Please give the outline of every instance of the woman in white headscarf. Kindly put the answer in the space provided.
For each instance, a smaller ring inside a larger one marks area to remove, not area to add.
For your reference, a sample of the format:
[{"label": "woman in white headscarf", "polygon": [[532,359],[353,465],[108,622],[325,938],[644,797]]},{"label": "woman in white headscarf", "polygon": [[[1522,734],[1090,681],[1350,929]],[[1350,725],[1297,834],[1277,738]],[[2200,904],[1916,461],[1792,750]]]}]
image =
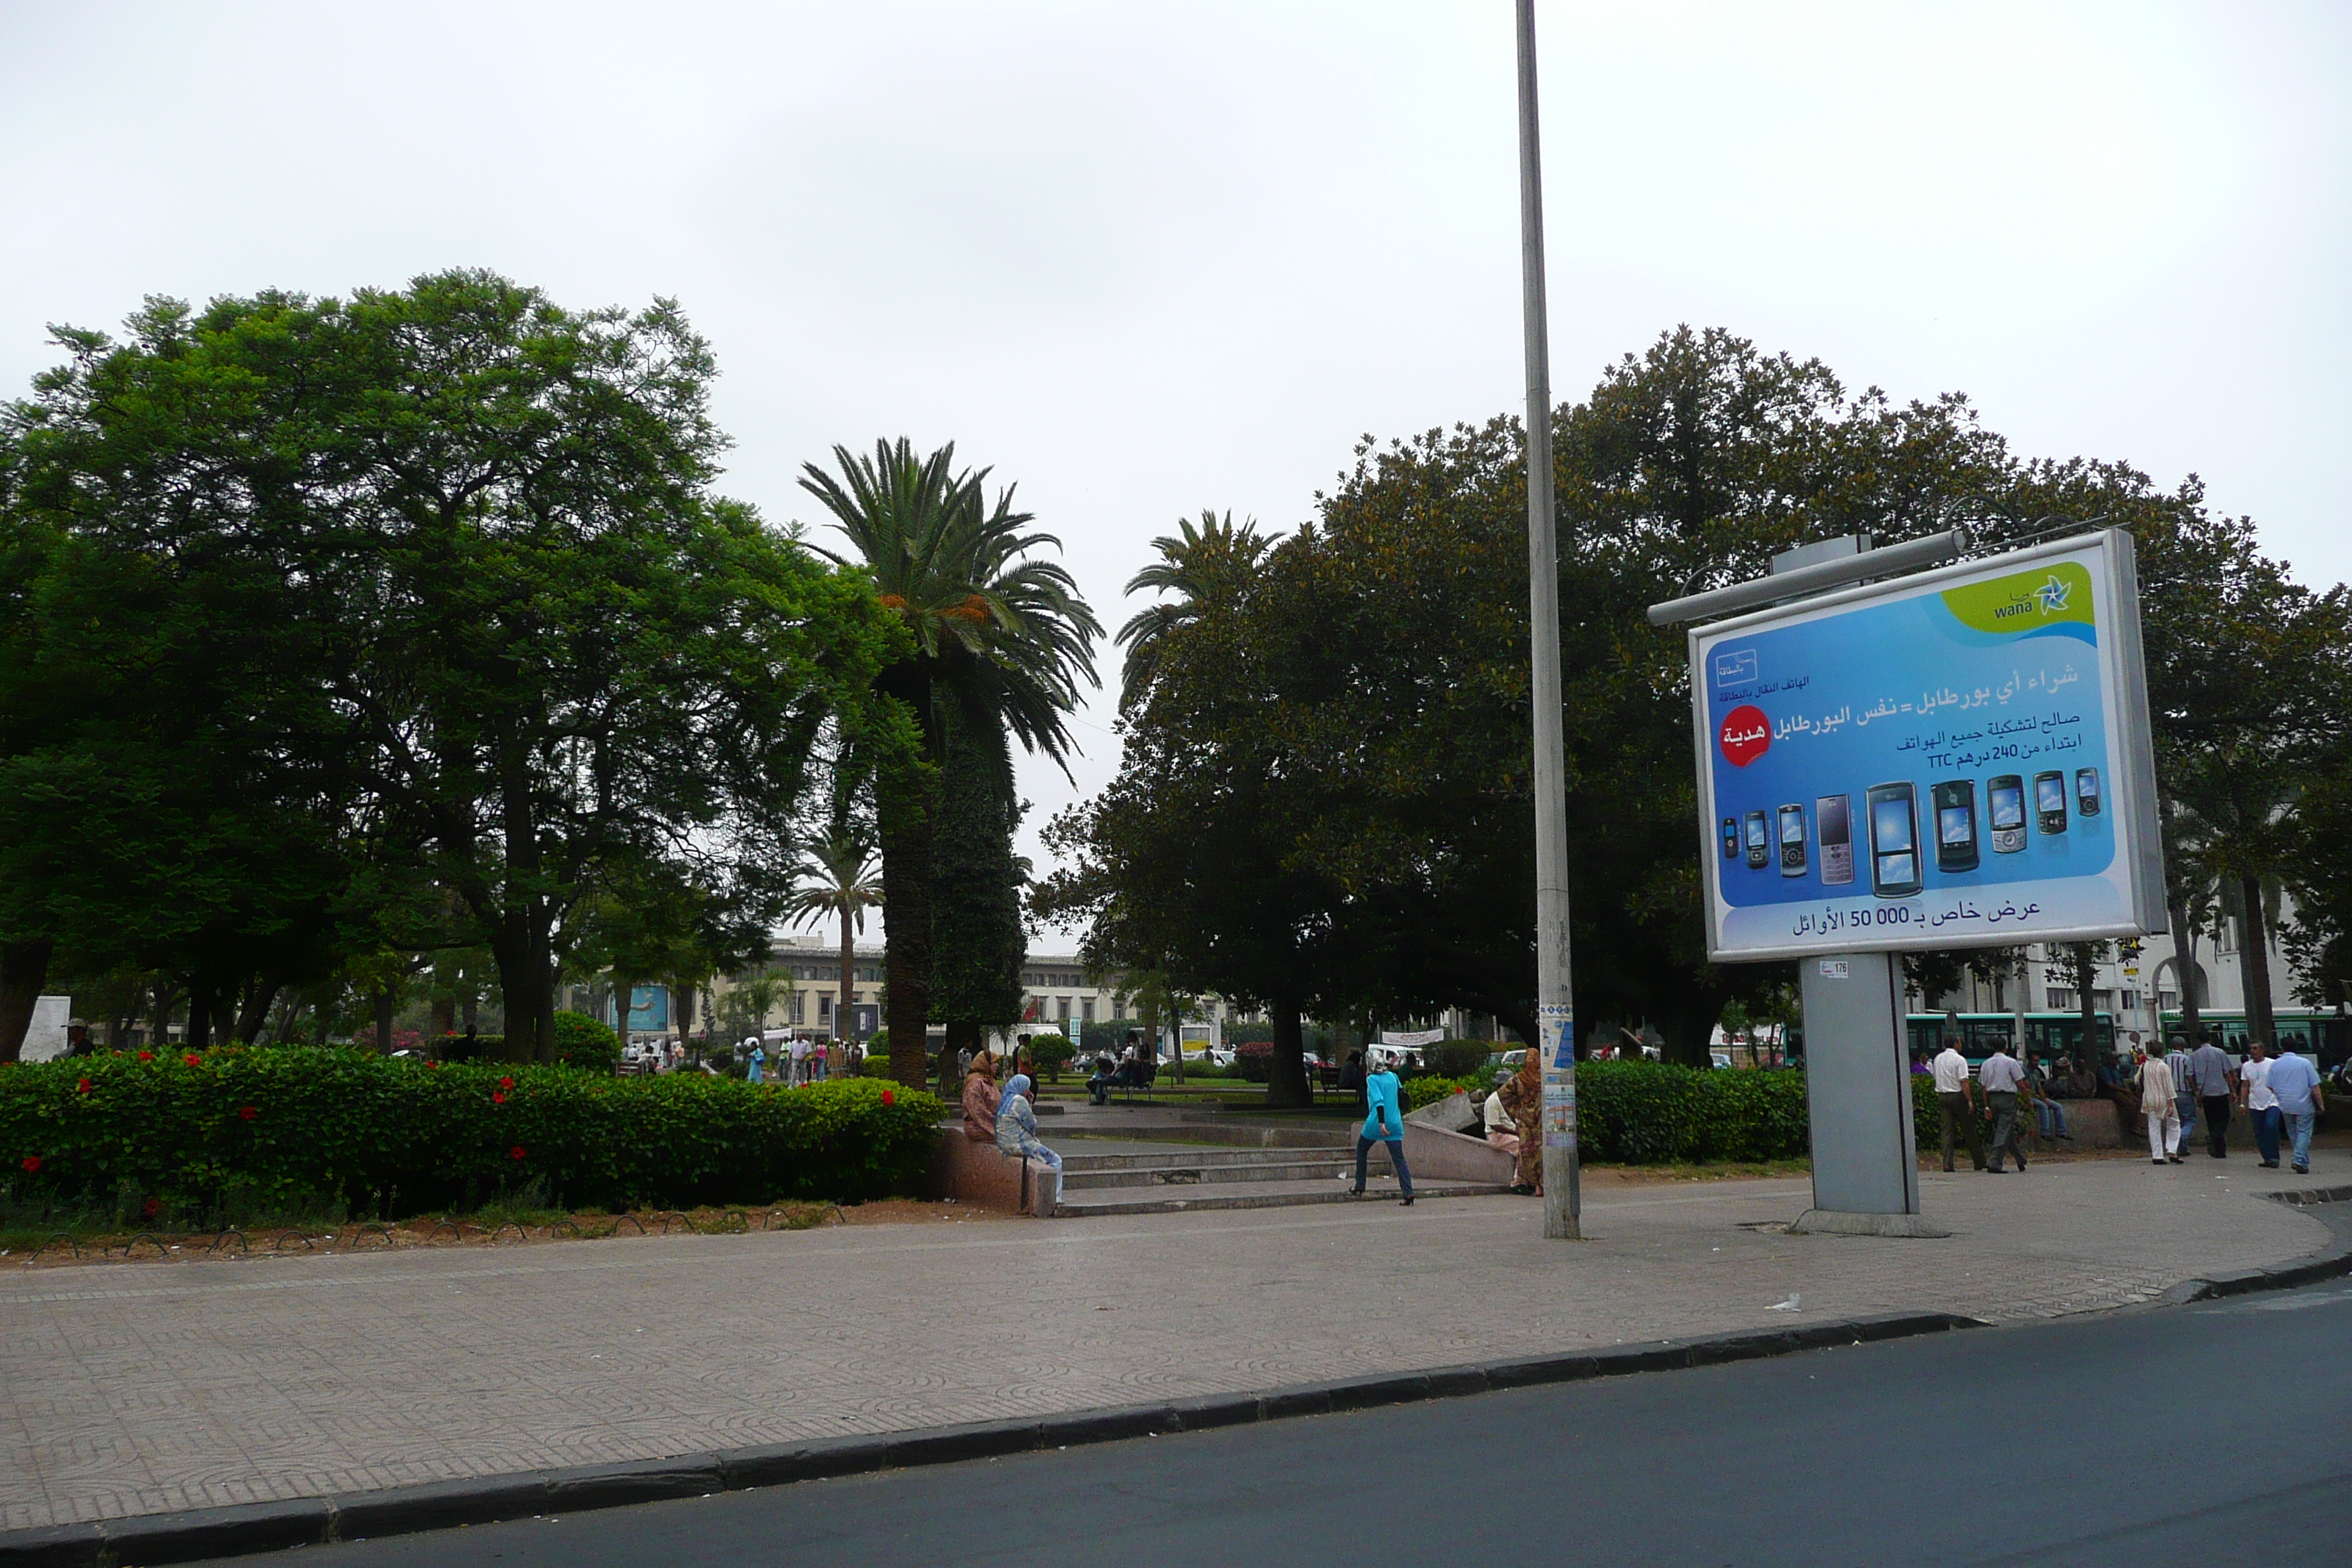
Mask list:
[{"label": "woman in white headscarf", "polygon": [[997,1146],[1007,1157],[1024,1158],[1043,1168],[1031,1206],[1033,1214],[1051,1217],[1057,1210],[1061,1189],[1062,1158],[1039,1141],[1031,1098],[1034,1089],[1027,1074],[1014,1074],[1007,1083],[997,1106],[994,1128]]}]

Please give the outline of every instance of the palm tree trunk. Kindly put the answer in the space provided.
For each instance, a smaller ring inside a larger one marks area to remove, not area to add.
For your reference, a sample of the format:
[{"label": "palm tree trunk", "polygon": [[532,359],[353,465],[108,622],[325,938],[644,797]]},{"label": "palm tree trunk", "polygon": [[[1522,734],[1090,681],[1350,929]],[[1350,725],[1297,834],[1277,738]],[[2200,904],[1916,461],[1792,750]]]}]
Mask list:
[{"label": "palm tree trunk", "polygon": [[2277,1048],[2273,1003],[2268,929],[2260,878],[2244,877],[2240,879],[2241,899],[2244,908],[2242,972],[2246,1003],[2245,1011],[2250,1037],[2263,1040],[2272,1049]]},{"label": "palm tree trunk", "polygon": [[841,913],[840,974],[834,1011],[835,1056],[845,1062],[847,1049],[854,1038],[854,1014],[850,1011],[854,994],[855,964],[852,916],[845,903]]},{"label": "palm tree trunk", "polygon": [[928,1088],[928,1009],[931,965],[930,937],[931,830],[929,816],[916,789],[903,786],[887,791],[878,813],[886,931],[887,1023],[892,1079],[913,1089]]}]

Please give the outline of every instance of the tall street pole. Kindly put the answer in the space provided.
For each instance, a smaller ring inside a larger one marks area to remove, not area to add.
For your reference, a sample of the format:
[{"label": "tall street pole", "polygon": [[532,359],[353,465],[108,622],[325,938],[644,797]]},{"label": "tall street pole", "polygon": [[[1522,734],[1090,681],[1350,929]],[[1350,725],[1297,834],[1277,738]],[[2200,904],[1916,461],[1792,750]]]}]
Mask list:
[{"label": "tall street pole", "polygon": [[1542,1055],[1543,1103],[1541,1128],[1546,1237],[1577,1240],[1580,1227],[1561,682],[1538,96],[1533,0],[1517,0],[1517,62],[1527,415],[1526,418],[1536,839],[1538,1039],[1530,1045]]}]

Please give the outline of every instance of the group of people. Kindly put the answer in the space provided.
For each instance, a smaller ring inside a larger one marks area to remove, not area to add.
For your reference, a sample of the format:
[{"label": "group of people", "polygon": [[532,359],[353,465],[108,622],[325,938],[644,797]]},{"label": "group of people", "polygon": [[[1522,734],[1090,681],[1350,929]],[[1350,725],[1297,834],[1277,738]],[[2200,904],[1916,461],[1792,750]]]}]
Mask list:
[{"label": "group of people", "polygon": [[[2072,1141],[2063,1098],[2082,1098],[2085,1089],[2070,1075],[2063,1085],[2045,1065],[2022,1065],[2003,1042],[1979,1066],[1973,1068],[1959,1048],[1959,1037],[1948,1034],[1942,1049],[1926,1067],[1934,1080],[1945,1172],[1953,1172],[1957,1141],[1966,1142],[1977,1171],[2004,1174],[2004,1157],[2012,1158],[2019,1172],[2027,1167],[2021,1108],[2032,1107],[2040,1136]],[[1993,1123],[1990,1157],[1980,1141],[1979,1095]]]},{"label": "group of people", "polygon": [[983,1051],[968,1062],[962,1081],[961,1101],[965,1136],[973,1142],[994,1145],[1003,1155],[1041,1166],[1041,1184],[1032,1197],[1033,1212],[1049,1216],[1059,1207],[1063,1163],[1058,1153],[1041,1142],[1034,1108],[1034,1083],[1027,1072],[1014,1071],[1000,1089],[995,1079],[1001,1064],[995,1054]]},{"label": "group of people", "polygon": [[2246,1112],[2263,1168],[2278,1169],[2284,1147],[2296,1173],[2308,1173],[2311,1135],[2317,1114],[2326,1109],[2320,1075],[2308,1058],[2293,1052],[2274,1052],[2267,1042],[2252,1038],[2244,1062],[2237,1063],[2208,1038],[2191,1049],[2186,1037],[2175,1035],[2164,1054],[2149,1051],[2140,1060],[2134,1081],[2154,1164],[2183,1163],[2182,1152],[2202,1117],[2210,1158],[2227,1158],[2228,1131],[2233,1109]]},{"label": "group of people", "polygon": [[760,1035],[747,1037],[743,1043],[749,1080],[754,1083],[772,1082],[793,1087],[825,1080],[828,1076],[828,1044],[824,1040],[794,1036],[788,1043],[781,1041],[772,1058]]},{"label": "group of people", "polygon": [[[1956,1142],[1965,1142],[1978,1170],[2002,1174],[2005,1156],[2025,1169],[2021,1108],[2031,1105],[2043,1138],[2069,1138],[2064,1100],[2093,1099],[2105,1090],[2116,1100],[2119,1113],[2144,1118],[2152,1163],[2178,1165],[2201,1121],[2210,1158],[2226,1158],[2232,1111],[2243,1111],[2252,1129],[2263,1168],[2279,1168],[2284,1152],[2297,1173],[2308,1173],[2312,1129],[2326,1102],[2320,1077],[2310,1059],[2253,1039],[2242,1064],[2207,1037],[2192,1047],[2186,1036],[2174,1035],[2167,1050],[2137,1052],[2103,1075],[2078,1059],[2059,1068],[2021,1065],[2003,1042],[1979,1066],[1972,1068],[1953,1035],[1926,1068],[1934,1078],[1945,1172],[1954,1171]],[[1979,1141],[1979,1096],[1993,1124],[1990,1153]]]}]

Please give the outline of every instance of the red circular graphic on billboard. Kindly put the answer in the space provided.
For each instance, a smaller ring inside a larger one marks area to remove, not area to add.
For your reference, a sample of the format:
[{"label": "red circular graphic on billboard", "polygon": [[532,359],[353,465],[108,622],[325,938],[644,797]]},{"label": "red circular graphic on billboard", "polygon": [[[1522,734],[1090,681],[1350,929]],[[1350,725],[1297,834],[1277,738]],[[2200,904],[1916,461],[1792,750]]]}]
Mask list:
[{"label": "red circular graphic on billboard", "polygon": [[1754,705],[1741,705],[1727,715],[1718,730],[1718,745],[1726,760],[1735,766],[1743,768],[1768,750],[1770,737],[1769,722],[1763,711]]}]

